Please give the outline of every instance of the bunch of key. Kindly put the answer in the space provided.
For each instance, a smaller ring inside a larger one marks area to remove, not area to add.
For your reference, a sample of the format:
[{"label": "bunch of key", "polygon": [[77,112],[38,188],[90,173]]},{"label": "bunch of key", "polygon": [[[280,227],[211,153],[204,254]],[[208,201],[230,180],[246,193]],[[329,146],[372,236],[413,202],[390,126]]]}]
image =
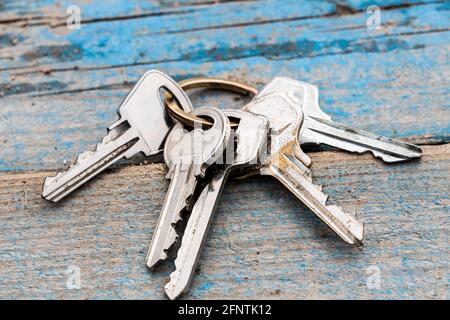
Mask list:
[{"label": "bunch of key", "polygon": [[[95,176],[121,159],[126,159],[140,153],[149,156],[163,152],[170,183],[153,235],[145,264],[151,269],[168,257],[168,252],[177,240],[181,241],[175,261],[175,269],[165,287],[165,292],[170,299],[175,299],[188,289],[201,253],[221,193],[228,176],[240,179],[257,174],[272,176],[278,180],[348,244],[360,244],[363,239],[363,224],[352,215],[333,205],[327,205],[327,195],[322,192],[322,188],[313,183],[310,168],[311,160],[302,150],[302,146],[308,144],[323,144],[343,150],[357,153],[372,152],[374,156],[390,163],[421,157],[421,149],[414,145],[376,135],[333,122],[330,116],[321,110],[318,103],[318,89],[312,85],[284,77],[278,77],[269,82],[251,101],[240,110],[206,107],[194,109],[184,90],[168,76],[156,70],[150,70],[140,79],[118,109],[119,120],[109,127],[106,135],[93,151],[84,151],[67,170],[45,179],[41,196],[50,201],[57,202]],[[172,117],[167,110],[161,90],[167,91],[184,111],[209,120],[211,126],[197,125],[190,127]],[[190,210],[183,235],[179,235],[175,228],[185,210]]]}]

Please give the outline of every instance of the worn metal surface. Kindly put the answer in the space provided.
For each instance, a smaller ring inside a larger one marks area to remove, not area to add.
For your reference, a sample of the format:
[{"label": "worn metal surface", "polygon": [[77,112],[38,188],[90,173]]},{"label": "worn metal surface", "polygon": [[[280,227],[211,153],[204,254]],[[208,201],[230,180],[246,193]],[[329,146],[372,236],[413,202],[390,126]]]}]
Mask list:
[{"label": "worn metal surface", "polygon": [[[171,273],[169,281],[165,286],[165,292],[170,299],[174,299],[188,290],[191,281],[194,274],[204,245],[208,236],[208,232],[223,189],[230,173],[237,170],[248,168],[257,164],[258,157],[264,149],[269,129],[267,119],[239,110],[231,110],[229,109],[224,112],[229,118],[239,119],[237,129],[232,131],[226,151],[224,163],[217,167],[212,177],[207,177],[207,184],[201,191],[192,207],[181,241],[180,247],[176,254],[176,258],[174,262],[175,270]],[[236,142],[236,148],[233,146]],[[230,148],[233,152],[230,154]]]},{"label": "worn metal surface", "polygon": [[[161,266],[162,272],[150,274],[144,264],[148,241],[152,235],[167,186],[163,165],[119,166],[89,183],[60,204],[52,205],[39,198],[43,179],[104,135],[104,128],[117,119],[115,111],[134,83],[148,69],[158,68],[179,80],[193,76],[217,76],[240,80],[259,87],[276,75],[285,75],[317,85],[321,90],[320,107],[338,122],[384,135],[423,145],[425,158],[416,162],[387,166],[368,155],[360,156],[334,152],[310,153],[317,183],[325,186],[324,191],[347,211],[361,213],[366,225],[366,241],[362,248],[351,248],[340,241],[275,180],[261,178],[227,185],[201,259],[201,270],[192,283],[189,298],[448,298],[448,195],[450,118],[449,97],[449,3],[444,1],[406,1],[392,0],[380,2],[382,30],[372,32],[366,28],[366,1],[219,1],[215,5],[210,1],[147,2],[137,1],[42,1],[0,1],[0,296],[16,298],[164,298],[162,287],[173,268],[171,264]],[[195,105],[216,105],[240,108],[244,102],[218,93],[211,99],[197,95],[192,99]],[[67,30],[65,8],[78,3],[82,12],[81,29]],[[71,264],[81,267],[81,290],[68,290],[65,272]],[[368,289],[367,282],[380,270],[380,289]]]},{"label": "worn metal surface", "polygon": [[198,127],[187,133],[182,123],[177,123],[170,132],[164,145],[164,160],[169,169],[167,177],[170,182],[153,237],[149,249],[146,263],[149,268],[154,268],[158,262],[167,258],[167,252],[176,242],[177,234],[174,225],[181,221],[183,210],[188,207],[200,179],[205,176],[207,168],[218,159],[225,149],[229,139],[231,131],[228,117],[220,109],[204,107],[192,111],[197,116],[202,115],[210,118],[215,122],[210,129],[204,130]]},{"label": "worn metal surface", "polygon": [[130,159],[139,154],[146,156],[152,156],[162,153],[165,140],[175,122],[168,116],[159,92],[163,87],[170,91],[184,109],[188,111],[193,111],[193,107],[187,95],[177,84],[174,80],[157,70],[152,70],[145,73],[118,109],[119,120],[107,128],[107,133],[96,146],[94,150],[86,150],[77,156],[76,161],[65,170],[58,172],[56,176],[47,177],[44,183],[42,195],[46,200],[56,202],[75,190],[110,166],[123,159]]}]

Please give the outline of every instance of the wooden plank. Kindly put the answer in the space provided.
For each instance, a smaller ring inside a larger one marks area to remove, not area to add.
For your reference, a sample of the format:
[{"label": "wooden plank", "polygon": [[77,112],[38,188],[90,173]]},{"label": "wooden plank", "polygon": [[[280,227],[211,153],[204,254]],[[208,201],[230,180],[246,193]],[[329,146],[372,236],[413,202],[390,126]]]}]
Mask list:
[{"label": "wooden plank", "polygon": [[[369,155],[358,156],[339,152],[311,153],[316,182],[324,185],[332,203],[336,203],[365,219],[367,233],[364,247],[354,249],[342,243],[302,205],[270,178],[228,183],[202,258],[202,265],[186,298],[375,298],[421,298],[448,299],[448,194],[450,117],[448,80],[449,36],[448,1],[387,0],[380,3],[383,29],[377,33],[366,30],[367,1],[242,1],[183,0],[176,3],[165,1],[106,0],[101,2],[40,0],[0,2],[0,219],[0,298],[163,298],[163,286],[172,268],[172,263],[164,263],[154,275],[145,269],[144,258],[167,186],[164,165],[118,165],[57,206],[46,202],[39,197],[43,178],[89,145],[98,142],[106,126],[116,119],[115,110],[138,77],[149,68],[160,68],[178,80],[191,76],[210,75],[238,79],[260,86],[276,75],[285,75],[320,85],[320,105],[338,121],[385,135],[425,144],[445,144],[424,147],[425,157],[420,161],[390,166],[384,165]],[[239,107],[245,102],[226,95],[205,96],[193,94],[194,105],[214,105]],[[65,28],[65,7],[76,3],[82,7],[82,29],[70,31]],[[71,264],[81,267],[82,289],[68,291],[66,270]],[[366,282],[373,271],[380,270],[381,288],[369,289]]]},{"label": "wooden plank", "polygon": [[[13,2],[0,3],[0,24],[16,24],[20,26],[32,26],[45,24],[52,26],[65,22],[68,15],[65,10],[72,5],[76,5],[81,8],[83,20],[92,23],[119,18],[124,19],[140,18],[145,16],[175,12],[169,9],[183,9],[180,13],[201,10],[206,6],[210,6],[234,9],[238,7],[255,10],[274,5],[279,6],[279,11],[284,10],[280,4],[286,7],[287,0],[280,1],[274,0],[204,0],[152,1],[144,1],[134,0],[130,1],[118,0],[107,0],[97,3],[82,1],[63,0],[56,2],[49,0],[32,1],[17,0]],[[328,4],[321,1],[300,1],[296,2],[307,11],[311,9],[317,10],[325,5],[334,9],[335,13],[340,15],[364,11],[373,3],[361,1],[333,1]],[[383,9],[402,8],[427,3],[434,3],[436,0],[386,0],[378,5]]]},{"label": "wooden plank", "polygon": [[[172,25],[169,18],[151,17],[130,21],[88,24],[79,32],[59,36],[44,25],[31,28],[33,34],[13,50],[27,52],[35,45],[47,45],[53,42],[70,47],[78,41],[92,53],[82,55],[79,60],[69,51],[57,50],[55,55],[37,57],[32,61],[22,61],[19,54],[12,62],[27,66],[28,70],[12,70],[0,72],[0,90],[4,96],[0,101],[0,131],[3,147],[0,163],[0,171],[40,170],[57,168],[90,145],[98,142],[106,127],[116,119],[115,111],[127,92],[142,73],[149,68],[159,68],[178,79],[200,75],[211,75],[234,78],[260,86],[276,75],[285,75],[317,84],[321,90],[320,102],[323,109],[340,122],[388,136],[406,139],[418,143],[446,143],[449,139],[450,118],[448,105],[449,93],[446,83],[449,74],[448,61],[448,33],[441,30],[448,26],[448,19],[443,19],[447,8],[440,2],[423,5],[390,9],[382,14],[387,26],[381,34],[369,34],[365,28],[365,13],[360,12],[339,17],[326,15],[329,4],[316,9],[316,4],[303,7],[287,1],[283,10],[273,10],[275,3],[258,13],[267,20],[281,17],[284,21],[246,26],[238,23],[256,22],[256,14],[236,15],[224,9],[244,3],[229,3],[218,6],[197,6],[198,27],[208,27],[206,17],[216,14],[216,23],[233,23],[235,27],[159,35],[139,34],[140,28],[148,26],[179,28],[188,28],[187,21],[193,21],[196,15]],[[243,101],[224,100],[222,95],[214,98],[198,97],[194,100],[196,105],[242,106]],[[289,21],[290,14],[296,13],[304,17],[316,11],[321,17]],[[141,51],[145,53],[141,60],[130,62],[130,56],[138,56]],[[111,44],[102,47],[99,37],[110,39]],[[116,45],[129,42],[132,37],[137,39],[131,46]],[[152,50],[151,43],[160,43],[161,47]],[[40,67],[51,68],[49,74],[41,71]],[[82,69],[73,69],[81,63]],[[245,5],[256,5],[251,1]]]},{"label": "wooden plank", "polygon": [[66,9],[72,5],[78,5],[82,10],[82,15],[84,19],[91,20],[109,17],[121,17],[126,16],[131,17],[134,15],[143,15],[153,13],[157,13],[172,8],[187,7],[211,4],[211,0],[198,0],[192,1],[188,0],[168,1],[144,1],[134,0],[130,1],[116,0],[105,0],[100,3],[96,3],[87,1],[81,1],[61,0],[56,2],[51,0],[41,0],[32,2],[24,0],[16,0],[0,3],[0,21],[4,23],[15,23],[19,24],[25,21],[32,25],[39,24],[46,24],[50,25],[56,21],[64,21],[67,17]]},{"label": "wooden plank", "polygon": [[[116,120],[116,109],[127,93],[127,89],[113,90],[108,89],[61,95],[31,98],[23,97],[9,97],[1,99],[0,118],[0,133],[2,145],[2,152],[0,158],[0,171],[38,170],[62,168],[64,161],[73,160],[80,152],[97,143],[106,132],[105,128]],[[375,89],[370,87],[369,83],[361,82],[361,87],[332,87],[337,84],[331,80],[321,87],[320,105],[339,122],[387,136],[405,138],[414,143],[444,143],[449,140],[449,91],[439,83],[439,74],[430,70],[425,73],[412,69],[407,77],[389,77],[396,89],[390,89],[384,86]],[[220,95],[215,95],[210,100],[205,97],[193,96],[194,105],[208,105],[237,108],[243,105],[244,101],[236,101]],[[337,72],[346,70],[345,63],[334,65]],[[316,68],[316,72],[326,74],[326,66]],[[279,74],[289,73],[285,65]],[[417,79],[422,79],[424,85],[420,87]],[[357,70],[366,68],[362,64]],[[410,87],[404,82],[411,82]],[[409,89],[416,87],[416,91]],[[403,82],[405,87],[400,87]]]},{"label": "wooden plank", "polygon": [[[15,45],[2,48],[0,55],[4,60],[5,69],[27,67],[52,67],[56,69],[74,68],[74,62],[80,68],[98,67],[186,60],[195,61],[234,59],[244,56],[290,57],[294,55],[305,57],[314,52],[324,54],[346,53],[364,50],[364,52],[411,48],[407,45],[401,46],[398,42],[388,45],[371,46],[370,40],[376,41],[377,37],[368,37],[366,26],[367,13],[363,12],[342,16],[336,14],[336,7],[326,2],[310,4],[293,1],[285,1],[281,7],[276,1],[263,4],[253,2],[237,3],[229,3],[219,6],[200,7],[193,11],[181,14],[177,16],[163,15],[150,16],[139,19],[108,21],[101,23],[86,23],[78,30],[68,30],[65,24],[51,29],[47,25],[24,28],[6,25],[4,33],[16,39]],[[418,31],[430,33],[448,30],[448,20],[444,18],[445,12],[441,2],[410,7],[406,9],[392,9],[383,11],[383,21],[387,27],[384,31],[388,36],[398,33],[413,34]],[[238,8],[247,9],[240,15],[234,14]],[[341,31],[333,36],[331,31]],[[307,26],[308,34],[303,32]]]},{"label": "wooden plank", "polygon": [[[424,156],[420,161],[388,166],[368,155],[355,155],[338,152],[311,153],[315,182],[322,184],[332,203],[337,203],[350,212],[356,212],[366,223],[366,241],[361,248],[348,246],[336,237],[309,211],[275,181],[269,178],[257,178],[241,182],[228,183],[218,209],[201,261],[201,267],[186,298],[258,298],[303,299],[307,298],[376,299],[446,299],[448,291],[448,185],[450,148],[448,144],[424,147]],[[166,189],[164,165],[122,166],[103,174],[60,204],[50,204],[40,198],[41,182],[50,172],[3,173],[0,179],[0,298],[163,298],[163,286],[172,268],[171,263],[163,264],[155,274],[146,270],[144,260]],[[81,268],[81,290],[68,290],[66,268],[75,264]],[[368,290],[367,284],[372,268],[380,269],[381,288]]]},{"label": "wooden plank", "polygon": [[[72,5],[76,5],[81,8],[83,20],[89,23],[97,23],[105,20],[141,18],[147,16],[175,12],[167,9],[184,9],[179,13],[202,10],[207,6],[221,7],[227,9],[234,9],[239,8],[256,10],[263,9],[268,6],[277,6],[280,11],[289,6],[290,0],[279,1],[275,0],[190,0],[147,2],[136,0],[129,1],[119,0],[107,0],[97,3],[81,1],[61,0],[56,3],[51,0],[43,0],[30,2],[23,0],[15,0],[17,1],[0,4],[0,24],[15,24],[22,26],[48,25],[53,27],[66,21],[68,15],[65,10]],[[302,7],[304,12],[313,10],[316,16],[319,10],[325,7],[332,8],[335,15],[344,15],[364,11],[374,3],[363,1],[342,0],[325,2],[320,0],[304,1],[300,0],[297,7]],[[411,6],[429,3],[444,2],[433,0],[386,0],[378,4],[380,8],[387,10],[395,8],[406,8]]]}]

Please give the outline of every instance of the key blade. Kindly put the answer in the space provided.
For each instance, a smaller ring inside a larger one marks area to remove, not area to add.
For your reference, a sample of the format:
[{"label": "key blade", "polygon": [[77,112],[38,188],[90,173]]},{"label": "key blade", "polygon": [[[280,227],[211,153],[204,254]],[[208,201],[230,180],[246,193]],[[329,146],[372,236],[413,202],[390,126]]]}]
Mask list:
[{"label": "key blade", "polygon": [[164,159],[169,168],[169,175],[172,180],[162,208],[157,227],[153,235],[146,261],[148,267],[152,268],[161,260],[167,258],[167,251],[174,244],[177,235],[173,226],[181,219],[180,212],[188,205],[197,183],[198,179],[204,177],[207,168],[221,156],[230,138],[231,130],[228,118],[223,112],[216,108],[205,107],[194,110],[192,114],[206,116],[213,120],[213,126],[205,131],[199,127],[187,132],[181,123],[176,124],[167,138],[164,148]]},{"label": "key blade", "polygon": [[132,129],[128,129],[117,137],[111,137],[116,134],[113,130],[103,139],[101,143],[97,145],[95,151],[88,151],[84,152],[78,156],[76,161],[67,171],[58,172],[56,176],[46,178],[43,185],[42,197],[48,201],[57,202],[110,166],[126,156],[128,157],[139,152],[139,148],[135,148],[140,144],[137,143],[139,139]]},{"label": "key blade", "polygon": [[309,116],[305,118],[304,128],[301,133],[301,143],[308,142],[312,142],[318,144],[326,144],[334,147],[352,152],[362,153],[370,151],[376,158],[380,158],[384,161],[388,163],[405,161],[420,157],[422,152],[421,148],[415,145],[403,142],[395,139],[379,136],[369,132],[357,129],[322,118]]},{"label": "key blade", "polygon": [[50,201],[56,202],[122,158],[129,158],[138,153],[142,153],[147,156],[155,155],[161,152],[163,143],[173,123],[166,111],[160,95],[160,89],[164,89],[171,93],[185,111],[192,111],[192,106],[185,92],[179,87],[175,81],[168,76],[156,70],[150,70],[143,75],[124,100],[117,111],[120,119],[108,128],[108,133],[94,151],[83,152],[77,159],[74,165],[67,170],[59,173],[55,176],[46,178],[43,185],[42,197]]},{"label": "key blade", "polygon": [[229,140],[225,154],[227,162],[218,164],[214,175],[209,183],[203,190],[193,206],[181,243],[175,263],[175,271],[170,275],[170,280],[165,287],[165,292],[170,299],[175,299],[183,293],[187,291],[193,276],[211,224],[212,219],[226,180],[231,171],[240,169],[247,166],[256,166],[259,155],[265,145],[268,131],[268,120],[264,117],[255,115],[248,112],[237,110],[224,110],[227,116],[238,120],[238,126]]},{"label": "key blade", "polygon": [[192,279],[205,242],[212,219],[214,213],[227,176],[226,172],[214,177],[210,184],[205,187],[200,195],[194,205],[185,230],[175,263],[175,270],[170,276],[170,280],[165,286],[165,291],[167,295],[171,300],[175,299],[188,290],[190,284]]},{"label": "key blade", "polygon": [[363,238],[363,225],[358,222],[354,217],[345,212],[339,207],[332,205],[326,205],[328,196],[323,193],[320,187],[313,184],[309,169],[298,160],[291,155],[281,153],[279,161],[268,166],[264,166],[261,170],[261,174],[273,176],[286,186],[291,192],[309,208],[323,221],[345,241],[350,244],[362,242]]},{"label": "key blade", "polygon": [[188,200],[193,193],[195,188],[197,179],[193,172],[195,166],[191,165],[185,168],[180,164],[176,164],[171,173],[172,177],[163,205],[153,237],[147,254],[146,263],[149,268],[154,268],[158,262],[167,259],[167,252],[175,242],[177,235],[174,226],[181,218],[181,213],[188,205]]},{"label": "key blade", "polygon": [[277,77],[268,83],[259,93],[255,98],[255,100],[271,92],[284,92],[296,97],[305,115],[305,122],[299,140],[300,144],[306,144],[310,143],[319,144],[326,144],[344,150],[357,153],[372,152],[376,158],[380,158],[386,162],[397,162],[410,160],[421,156],[421,149],[417,146],[396,140],[378,136],[362,130],[358,130],[332,121],[331,117],[322,110],[319,105],[319,91],[316,86],[297,80],[285,77]]}]

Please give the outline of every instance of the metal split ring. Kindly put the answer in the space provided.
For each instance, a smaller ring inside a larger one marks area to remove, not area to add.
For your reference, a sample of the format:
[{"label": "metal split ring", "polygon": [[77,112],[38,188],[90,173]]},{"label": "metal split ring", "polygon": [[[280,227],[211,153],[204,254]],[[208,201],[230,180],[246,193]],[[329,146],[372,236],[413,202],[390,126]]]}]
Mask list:
[{"label": "metal split ring", "polygon": [[[179,82],[180,87],[184,90],[199,88],[216,89],[223,90],[245,95],[255,96],[258,92],[256,89],[248,85],[233,81],[224,79],[203,77],[201,78],[197,78],[187,79]],[[196,122],[206,127],[211,127],[213,123],[208,120],[183,111],[179,106],[176,101],[170,94],[169,92],[166,92],[165,97],[165,105],[170,115],[182,123],[189,126],[193,127]],[[237,123],[231,121],[230,124],[232,128],[237,127]]]}]

